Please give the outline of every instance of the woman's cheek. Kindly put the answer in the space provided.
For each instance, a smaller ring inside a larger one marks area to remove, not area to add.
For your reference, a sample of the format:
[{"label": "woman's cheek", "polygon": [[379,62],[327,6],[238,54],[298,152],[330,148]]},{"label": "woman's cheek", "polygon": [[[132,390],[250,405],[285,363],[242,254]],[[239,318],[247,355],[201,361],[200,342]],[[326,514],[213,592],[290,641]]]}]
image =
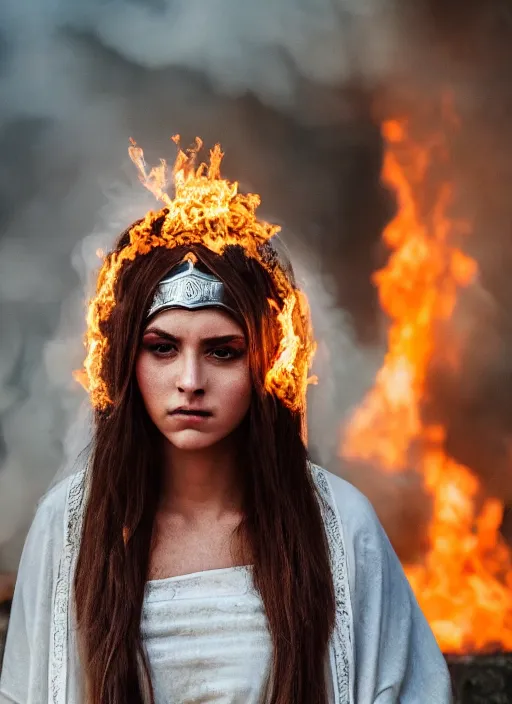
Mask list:
[{"label": "woman's cheek", "polygon": [[225,398],[231,405],[234,415],[244,411],[249,407],[251,395],[251,382],[248,370],[243,369],[235,379],[231,379],[230,383],[226,385]]},{"label": "woman's cheek", "polygon": [[168,386],[169,382],[166,378],[168,376],[163,369],[146,355],[143,352],[136,367],[136,375],[139,388],[145,404],[148,409],[157,410],[160,405],[165,402],[165,390]]}]

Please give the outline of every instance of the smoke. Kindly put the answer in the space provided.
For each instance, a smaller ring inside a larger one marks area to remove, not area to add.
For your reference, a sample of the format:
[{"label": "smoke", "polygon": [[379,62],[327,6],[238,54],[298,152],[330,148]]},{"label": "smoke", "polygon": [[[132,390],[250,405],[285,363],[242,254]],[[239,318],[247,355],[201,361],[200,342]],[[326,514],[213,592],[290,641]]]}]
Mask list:
[{"label": "smoke", "polygon": [[[419,93],[425,99],[438,94],[440,82],[449,73],[469,108],[486,76],[476,76],[470,60],[455,51],[468,28],[443,24],[446,13],[427,3],[386,0],[262,0],[254,4],[232,0],[32,0],[4,0],[0,6],[0,295],[0,566],[15,567],[23,534],[37,499],[60,468],[71,465],[90,433],[86,402],[70,372],[81,365],[84,303],[97,263],[96,248],[107,248],[119,231],[153,204],[138,183],[126,153],[129,136],[136,138],[151,162],[165,155],[171,134],[180,133],[185,144],[200,134],[208,145],[220,140],[226,152],[224,174],[241,182],[242,188],[262,193],[264,217],[286,224],[286,239],[310,294],[319,343],[317,370],[322,383],[311,392],[311,442],[316,456],[335,469],[339,424],[367,389],[381,358],[378,307],[369,276],[385,257],[378,244],[381,230],[392,209],[392,200],[379,183],[382,147],[373,105],[387,114],[406,106],[412,112]],[[482,18],[471,15],[467,23],[472,32]]]},{"label": "smoke", "polygon": [[153,69],[181,66],[206,74],[222,94],[242,95],[250,91],[272,104],[293,104],[296,86],[301,76],[314,82],[339,85],[351,80],[357,71],[364,75],[377,75],[388,68],[391,57],[395,26],[392,3],[379,0],[360,2],[353,0],[301,0],[264,1],[257,3],[239,3],[229,0],[176,2],[172,0],[147,3],[128,3],[119,0],[106,4],[89,4],[80,15],[69,18],[70,26],[92,33],[100,42],[131,62]]}]

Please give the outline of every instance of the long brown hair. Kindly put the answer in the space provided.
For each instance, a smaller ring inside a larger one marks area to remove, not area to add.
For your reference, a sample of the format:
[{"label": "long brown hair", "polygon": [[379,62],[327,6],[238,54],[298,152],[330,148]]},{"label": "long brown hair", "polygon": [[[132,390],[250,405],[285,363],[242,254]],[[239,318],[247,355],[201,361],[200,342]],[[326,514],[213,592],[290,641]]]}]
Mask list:
[{"label": "long brown hair", "polygon": [[[160,439],[144,408],[134,372],[146,312],[158,281],[191,250],[206,267],[223,280],[245,322],[253,384],[252,403],[245,423],[244,496],[242,531],[253,557],[255,585],[262,597],[273,645],[270,704],[327,704],[324,663],[334,619],[335,603],[325,532],[301,434],[301,413],[291,411],[264,389],[264,379],[277,348],[278,330],[267,299],[278,300],[271,278],[258,262],[245,256],[241,247],[227,247],[222,257],[199,245],[185,248],[156,248],[124,265],[116,285],[116,306],[102,328],[109,345],[102,372],[114,404],[108,411],[97,411],[86,508],[74,585],[75,604],[82,666],[85,677],[88,704],[140,704],[154,701],[149,666],[143,644],[140,627],[153,528],[161,483]],[[117,250],[127,243],[128,230],[118,241]]]}]

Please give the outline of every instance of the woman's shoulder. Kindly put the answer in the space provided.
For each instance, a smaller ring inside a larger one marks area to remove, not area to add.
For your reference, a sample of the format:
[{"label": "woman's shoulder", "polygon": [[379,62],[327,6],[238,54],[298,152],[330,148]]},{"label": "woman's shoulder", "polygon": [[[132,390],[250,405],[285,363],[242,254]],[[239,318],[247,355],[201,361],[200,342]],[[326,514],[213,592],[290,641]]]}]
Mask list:
[{"label": "woman's shoulder", "polygon": [[381,532],[382,528],[371,503],[363,493],[347,480],[317,465],[311,464],[315,482],[323,498],[336,513],[344,528],[350,528],[352,533],[364,530]]},{"label": "woman's shoulder", "polygon": [[39,532],[54,533],[63,533],[66,525],[66,520],[69,509],[81,496],[85,480],[85,472],[82,470],[62,479],[55,484],[42,496],[37,505],[32,525],[31,532],[35,530]]},{"label": "woman's shoulder", "polygon": [[49,488],[39,501],[37,506],[36,513],[40,513],[57,518],[63,518],[65,513],[71,487],[82,479],[83,471],[65,477]]},{"label": "woman's shoulder", "polygon": [[73,502],[73,496],[84,483],[84,475],[77,473],[65,478],[49,489],[39,502],[25,541],[19,566],[17,584],[16,589],[27,597],[24,601],[30,601],[30,595],[51,590],[53,584],[57,578],[59,565],[64,550],[72,550],[73,546],[70,542],[69,537],[72,520],[72,512],[70,508]]},{"label": "woman's shoulder", "polygon": [[394,552],[384,529],[369,499],[358,489],[348,481],[320,467],[313,465],[313,475],[324,504],[323,515],[330,543],[343,545],[350,566],[364,554],[380,561],[394,558]]},{"label": "woman's shoulder", "polygon": [[66,575],[61,569],[63,551],[67,549],[71,514],[70,507],[80,492],[84,477],[78,473],[63,479],[46,492],[39,502],[25,542],[19,566],[11,613],[0,686],[0,691],[8,695],[9,701],[23,702],[32,701],[47,701],[48,663],[48,643],[56,622],[54,614],[59,614],[59,618],[66,618],[66,612],[55,607],[59,583],[66,594]]}]

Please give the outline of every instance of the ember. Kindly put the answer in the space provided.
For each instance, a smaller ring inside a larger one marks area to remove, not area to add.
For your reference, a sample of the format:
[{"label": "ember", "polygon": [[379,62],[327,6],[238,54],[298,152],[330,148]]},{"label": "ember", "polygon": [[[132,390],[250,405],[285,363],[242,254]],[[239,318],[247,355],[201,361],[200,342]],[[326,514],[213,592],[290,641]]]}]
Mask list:
[{"label": "ember", "polygon": [[435,326],[450,319],[456,303],[458,288],[471,285],[477,274],[477,264],[457,247],[468,230],[467,224],[449,218],[447,212],[452,193],[450,184],[439,186],[434,208],[425,203],[427,174],[433,160],[446,158],[446,147],[436,139],[426,146],[416,144],[409,136],[406,123],[394,121],[384,124],[383,133],[387,147],[382,178],[397,193],[399,212],[384,232],[384,241],[391,251],[388,264],[374,276],[382,307],[391,320],[388,336],[388,350],[374,386],[353,416],[346,431],[341,453],[349,460],[370,462],[385,472],[402,472],[412,467],[421,475],[425,491],[433,497],[433,514],[429,529],[429,548],[420,563],[404,566],[409,580],[443,652],[462,653],[479,651],[512,650],[512,561],[510,552],[499,532],[503,511],[502,503],[481,496],[479,482],[472,472],[449,457],[444,450],[445,428],[422,417],[422,403],[427,399],[426,379],[430,363],[440,355],[447,356],[447,352],[436,348]]}]

